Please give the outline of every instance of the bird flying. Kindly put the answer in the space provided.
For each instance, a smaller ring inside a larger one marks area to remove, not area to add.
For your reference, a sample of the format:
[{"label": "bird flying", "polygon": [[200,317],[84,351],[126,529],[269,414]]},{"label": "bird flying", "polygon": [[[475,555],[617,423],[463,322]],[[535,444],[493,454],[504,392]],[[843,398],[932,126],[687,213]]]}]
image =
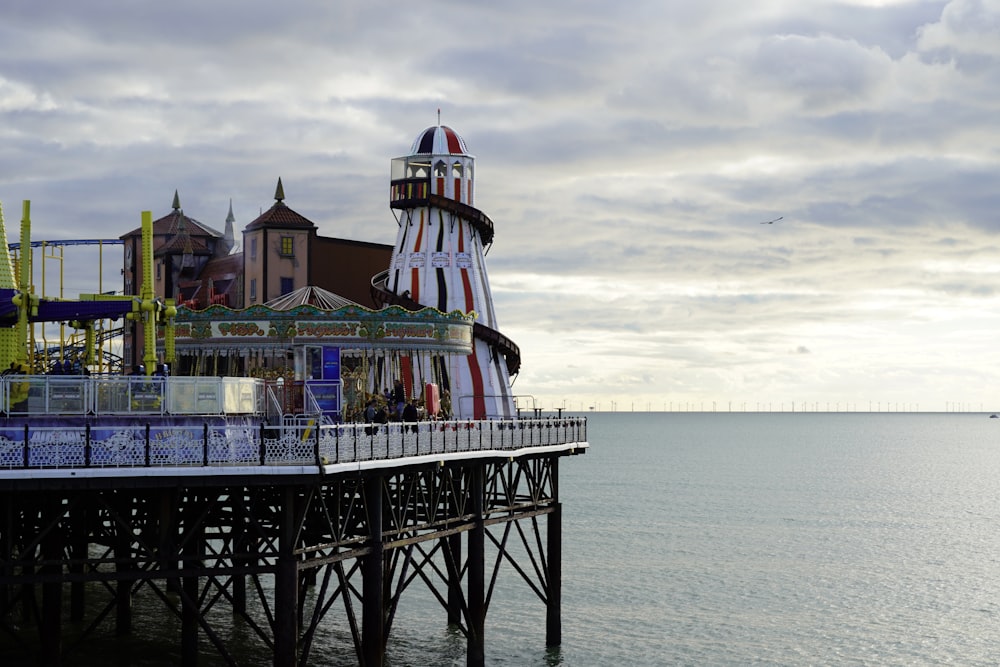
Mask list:
[{"label": "bird flying", "polygon": [[779,217],[772,220],[762,222],[759,224],[774,224],[774,223],[782,220],[784,216]]}]

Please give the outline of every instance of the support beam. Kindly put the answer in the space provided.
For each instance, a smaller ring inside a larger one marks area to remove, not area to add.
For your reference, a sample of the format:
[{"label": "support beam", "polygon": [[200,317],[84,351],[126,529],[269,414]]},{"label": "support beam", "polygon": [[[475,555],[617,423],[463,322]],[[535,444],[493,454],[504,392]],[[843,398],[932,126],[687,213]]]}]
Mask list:
[{"label": "support beam", "polygon": [[[199,593],[199,577],[187,575],[181,578],[180,585],[182,590],[181,633],[181,662],[184,667],[196,667],[198,663],[198,636],[200,611],[198,607]],[[195,523],[198,521],[198,510],[200,498],[195,494],[190,494],[186,499],[184,515],[184,529],[186,534],[181,541],[185,544],[182,553],[184,570],[197,571],[201,569],[201,558],[204,547],[204,538],[203,529]]]},{"label": "support beam", "polygon": [[462,605],[463,601],[462,586],[462,570],[461,566],[462,560],[462,533],[456,533],[445,538],[445,547],[450,553],[450,560],[455,566],[448,569],[448,623],[451,627],[460,625],[462,618]]},{"label": "support beam", "polygon": [[472,512],[475,524],[468,532],[468,599],[469,613],[468,624],[467,663],[468,667],[485,667],[485,642],[484,638],[485,620],[485,538],[484,493],[484,464],[477,464],[471,468],[469,492]]},{"label": "support beam", "polygon": [[134,562],[132,550],[132,539],[133,498],[127,494],[122,494],[114,503],[115,509],[119,515],[119,519],[115,528],[114,547],[116,562],[116,571],[122,576],[117,582],[115,595],[116,605],[115,616],[117,636],[126,636],[132,632],[132,612],[131,581],[128,575],[134,570]]},{"label": "support beam", "polygon": [[[87,557],[89,549],[88,530],[88,519],[90,514],[85,504],[81,503],[70,512],[69,521],[69,537],[70,541],[69,548],[71,559],[77,562],[69,567],[69,572],[80,577],[84,572],[83,562]],[[70,583],[70,621],[79,623],[84,617],[85,611],[86,589],[84,580],[77,580]]]},{"label": "support beam", "polygon": [[562,557],[562,505],[559,501],[559,457],[551,457],[548,461],[551,484],[551,491],[553,511],[547,517],[547,585],[546,646],[551,647],[559,646],[561,642],[561,569]]},{"label": "support beam", "polygon": [[[239,487],[231,493],[233,520],[231,535],[232,542],[231,546],[235,562],[239,565],[246,565],[250,551],[247,527],[247,508],[245,503],[246,497],[243,488]],[[233,599],[233,615],[247,614],[247,583],[245,575],[237,573],[233,575],[232,589]]]},{"label": "support beam", "polygon": [[385,589],[383,559],[384,553],[384,545],[382,537],[383,523],[382,492],[383,476],[372,476],[364,480],[364,495],[369,525],[369,554],[363,557],[362,650],[361,662],[364,667],[381,667],[384,661],[385,645],[385,630],[384,593]]},{"label": "support beam", "polygon": [[555,647],[561,645],[561,566],[562,544],[562,505],[558,502],[553,505],[554,509],[547,517],[547,565],[548,569],[547,576],[546,632],[546,646]]},{"label": "support beam", "polygon": [[281,510],[282,524],[280,528],[277,563],[275,577],[275,646],[274,663],[275,667],[296,667],[298,660],[298,595],[299,587],[295,549],[297,529],[296,494],[295,487],[286,487],[284,494],[284,506]]},{"label": "support beam", "polygon": [[[39,629],[42,647],[41,656],[41,663],[47,667],[57,667],[61,666],[62,642],[62,625],[61,621],[62,599],[62,582],[57,580],[42,583],[42,606],[41,621]],[[43,525],[48,532],[41,545],[42,560],[46,563],[40,570],[43,575],[61,575],[63,540],[62,532],[59,528],[59,518],[61,514],[61,499],[56,497],[47,499]]]},{"label": "support beam", "polygon": [[[177,519],[179,504],[179,493],[177,489],[164,489],[157,496],[157,508],[153,510],[157,512],[159,531],[160,567],[167,572],[179,567],[178,549],[179,531],[179,523]],[[167,591],[175,593],[180,592],[180,580],[176,577],[167,577],[166,586]]]},{"label": "support beam", "polygon": [[[3,524],[0,528],[0,576],[7,582],[15,571],[12,563],[14,555],[13,551],[14,545],[14,510],[13,493],[3,493],[0,497]],[[0,587],[0,608],[8,610],[7,614],[0,615],[0,627],[7,628],[13,625],[13,619],[10,617],[8,607],[15,593],[13,584],[5,584]]]},{"label": "support beam", "polygon": [[21,600],[21,612],[22,622],[25,626],[39,622],[36,612],[36,601],[35,585],[31,583],[36,573],[35,566],[33,562],[35,555],[34,550],[27,550],[21,554],[26,560],[21,569],[22,578],[25,580],[20,592]]}]

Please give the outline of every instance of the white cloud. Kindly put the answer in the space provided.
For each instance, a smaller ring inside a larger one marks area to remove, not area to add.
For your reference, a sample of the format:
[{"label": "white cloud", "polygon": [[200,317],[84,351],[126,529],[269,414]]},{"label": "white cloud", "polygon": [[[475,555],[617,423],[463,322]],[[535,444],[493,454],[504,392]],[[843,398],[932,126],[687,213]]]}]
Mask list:
[{"label": "white cloud", "polygon": [[950,0],[942,11],[940,21],[924,26],[919,33],[919,45],[921,50],[926,51],[940,50],[951,53],[983,55],[997,57],[1000,53],[1000,0]]},{"label": "white cloud", "polygon": [[880,92],[889,78],[892,64],[890,58],[879,49],[866,49],[853,40],[838,39],[826,36],[808,37],[791,35],[773,37],[763,41],[752,66],[769,85],[770,91],[779,95],[784,93],[793,97],[804,112],[825,114],[867,108],[877,103]]},{"label": "white cloud", "polygon": [[[48,111],[55,108],[54,102],[45,94],[32,89],[31,86],[18,82],[5,79],[0,76],[0,112],[4,113],[32,111]],[[0,132],[4,132],[1,127]]]}]

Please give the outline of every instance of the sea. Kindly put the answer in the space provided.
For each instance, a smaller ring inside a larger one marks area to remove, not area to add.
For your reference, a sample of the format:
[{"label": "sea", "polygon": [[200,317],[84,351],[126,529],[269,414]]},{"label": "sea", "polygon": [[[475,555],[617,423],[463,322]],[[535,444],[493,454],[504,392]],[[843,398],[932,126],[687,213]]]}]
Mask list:
[{"label": "sea", "polygon": [[[1000,660],[1000,420],[983,413],[840,413],[588,412],[588,453],[559,460],[559,493],[563,508],[562,645],[545,648],[545,606],[513,568],[501,566],[486,616],[486,664],[503,666],[580,667],[687,665],[996,665]],[[386,656],[391,666],[465,665],[465,641],[430,595],[416,585],[404,592]],[[123,665],[177,664],[176,627],[160,638],[141,637],[129,648],[119,638],[99,662],[71,659],[66,664],[114,664],[103,660],[127,648]],[[312,647],[310,665],[356,665],[349,633],[332,623]],[[242,654],[240,664],[269,665],[267,656]],[[203,665],[215,664],[206,645]]]},{"label": "sea", "polygon": [[[487,617],[487,664],[589,667],[616,665],[996,665],[1000,660],[1000,420],[978,413],[625,413],[588,414],[589,453],[560,462],[560,495],[563,505],[562,646],[553,652],[544,650],[544,614],[528,597],[522,609],[494,602]],[[443,664],[428,654],[412,664]]]},{"label": "sea", "polygon": [[532,639],[489,636],[490,664],[592,666],[611,665],[997,665],[1000,654],[1000,421],[980,413],[611,413],[589,415],[590,453],[560,465],[560,491],[564,507],[563,644],[557,653],[525,652]]}]

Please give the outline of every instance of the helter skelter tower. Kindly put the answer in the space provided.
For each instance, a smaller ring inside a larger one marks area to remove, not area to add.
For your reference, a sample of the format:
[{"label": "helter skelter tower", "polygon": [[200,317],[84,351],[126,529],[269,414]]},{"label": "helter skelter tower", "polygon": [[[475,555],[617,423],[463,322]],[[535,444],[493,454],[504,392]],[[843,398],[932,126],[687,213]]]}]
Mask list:
[{"label": "helter skelter tower", "polygon": [[406,368],[407,360],[401,373],[409,396],[416,377],[438,384],[441,395],[449,391],[452,415],[460,419],[511,418],[516,411],[509,378],[519,370],[520,356],[517,346],[499,332],[485,264],[485,250],[493,241],[494,228],[490,218],[474,207],[475,159],[468,151],[464,140],[450,127],[439,125],[423,130],[414,142],[409,156],[392,159],[390,205],[400,227],[388,271],[375,277],[373,294],[384,302],[410,308],[431,307],[444,311],[476,312],[473,353],[467,356],[438,357],[421,362],[429,367],[420,369]]}]

